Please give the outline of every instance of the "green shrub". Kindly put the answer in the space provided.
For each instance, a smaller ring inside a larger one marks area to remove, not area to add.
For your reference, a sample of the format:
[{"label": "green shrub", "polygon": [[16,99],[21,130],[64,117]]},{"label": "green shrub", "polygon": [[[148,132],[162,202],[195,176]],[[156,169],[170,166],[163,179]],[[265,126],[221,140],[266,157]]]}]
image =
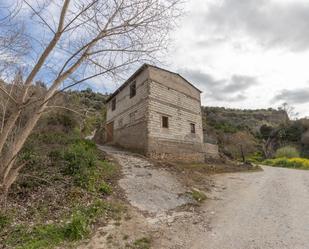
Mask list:
[{"label": "green shrub", "polygon": [[283,147],[277,150],[276,153],[275,157],[278,158],[284,158],[284,157],[288,158],[292,158],[299,157],[300,155],[296,148],[295,148],[291,146],[286,146],[284,147]]},{"label": "green shrub", "polygon": [[111,186],[104,182],[103,181],[100,185],[98,190],[102,193],[108,195],[110,195],[112,193],[112,189]]},{"label": "green shrub", "polygon": [[130,247],[133,249],[150,249],[151,243],[151,239],[147,237],[144,237],[140,239],[134,241],[133,246]]},{"label": "green shrub", "polygon": [[72,141],[73,137],[70,135],[66,133],[61,132],[49,131],[47,132],[40,133],[38,134],[34,134],[31,138],[32,141],[36,143],[41,142],[39,143],[46,144],[55,144],[66,145],[70,143]]},{"label": "green shrub", "polygon": [[202,202],[207,199],[206,195],[202,192],[198,190],[194,189],[193,189],[191,193],[193,198],[194,199],[198,202]]},{"label": "green shrub", "polygon": [[23,162],[26,162],[28,167],[29,167],[41,164],[43,159],[43,157],[39,155],[31,148],[27,146],[25,147],[24,147],[19,156],[18,159],[19,160]]},{"label": "green shrub", "polygon": [[85,140],[86,141],[80,141],[68,147],[68,148],[64,153],[63,157],[66,162],[66,167],[65,172],[68,174],[72,175],[81,174],[85,174],[88,169],[95,166],[95,163],[97,159],[96,153],[94,148],[92,144]]},{"label": "green shrub", "polygon": [[250,162],[255,163],[259,163],[263,161],[264,159],[264,157],[262,153],[261,152],[257,152],[247,157],[247,160]]},{"label": "green shrub", "polygon": [[48,116],[47,121],[47,125],[63,126],[66,130],[67,131],[71,130],[78,125],[78,123],[76,117],[70,112],[65,112],[67,113],[62,112],[60,113],[54,113],[54,115],[52,115]]},{"label": "green shrub", "polygon": [[53,161],[57,161],[62,159],[63,158],[63,154],[61,150],[55,149],[57,150],[53,150],[48,153],[49,158]]},{"label": "green shrub", "polygon": [[111,163],[106,161],[100,161],[102,160],[98,161],[97,160],[98,171],[99,169],[102,175],[103,175],[105,180],[107,179],[111,179],[115,176],[116,172],[117,174],[115,165]]},{"label": "green shrub", "polygon": [[63,158],[65,166],[65,174],[73,176],[75,184],[80,187],[92,192],[100,192],[106,194],[110,194],[112,191],[110,186],[105,183],[104,179],[108,179],[113,176],[115,172],[115,168],[110,164],[106,162],[98,160],[98,155],[95,143],[87,140],[79,140],[70,146],[65,150],[63,154]]},{"label": "green shrub", "polygon": [[65,225],[64,230],[64,232],[65,238],[71,241],[81,240],[82,239],[86,237],[90,232],[89,228],[89,224],[90,220],[86,217],[86,215],[79,211],[73,213],[71,221]]},{"label": "green shrub", "polygon": [[291,168],[302,169],[309,170],[309,159],[301,158],[278,158],[274,159],[269,159],[264,161],[263,164],[273,166]]},{"label": "green shrub", "polygon": [[8,225],[9,225],[10,221],[10,218],[6,215],[0,212],[0,234],[2,230]]},{"label": "green shrub", "polygon": [[239,127],[237,127],[229,123],[225,122],[226,123],[216,123],[214,126],[215,129],[218,130],[223,131],[225,133],[235,133],[240,130]]},{"label": "green shrub", "polygon": [[93,220],[97,217],[101,216],[104,212],[111,211],[116,212],[114,213],[121,212],[121,211],[119,207],[120,206],[112,205],[111,204],[98,199],[91,205],[85,208],[80,208],[80,209],[85,215],[87,217],[92,220]]}]

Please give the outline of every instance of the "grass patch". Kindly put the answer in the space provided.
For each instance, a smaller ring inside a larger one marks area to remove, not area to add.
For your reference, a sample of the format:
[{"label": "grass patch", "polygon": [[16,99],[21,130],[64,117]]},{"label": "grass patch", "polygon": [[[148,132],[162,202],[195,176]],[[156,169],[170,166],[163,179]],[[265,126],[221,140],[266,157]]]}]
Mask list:
[{"label": "grass patch", "polygon": [[8,215],[1,213],[0,214],[0,234],[1,232],[1,231],[5,229],[10,223],[11,219]]},{"label": "grass patch", "polygon": [[12,189],[8,201],[16,205],[11,211],[11,216],[0,214],[0,245],[6,248],[29,249],[50,249],[60,246],[67,248],[73,248],[77,241],[87,238],[99,222],[104,223],[108,220],[113,219],[117,221],[121,220],[125,211],[123,206],[110,200],[104,200],[106,195],[112,195],[115,181],[119,175],[119,168],[114,164],[105,160],[102,152],[98,150],[93,142],[82,139],[75,134],[69,134],[58,132],[48,132],[44,134],[34,134],[29,140],[21,155],[19,160],[27,160],[28,164]]},{"label": "grass patch", "polygon": [[202,192],[196,189],[192,189],[191,196],[192,194],[193,199],[200,203],[206,200],[207,198],[207,196]]},{"label": "grass patch", "polygon": [[[75,185],[83,188],[91,192],[96,192],[108,195],[112,194],[112,187],[104,180],[108,180],[114,176],[116,170],[115,166],[105,161],[99,160],[96,147],[94,143],[90,141],[85,140],[81,140],[69,146],[64,152],[62,157],[65,164],[64,171],[65,174],[73,176],[74,181]],[[57,156],[57,154],[53,156]]]},{"label": "grass patch", "polygon": [[276,152],[275,157],[278,158],[297,158],[301,155],[300,154],[297,150],[297,149],[291,146],[284,146],[286,147],[279,148]]},{"label": "grass patch", "polygon": [[292,168],[298,169],[309,170],[309,159],[301,158],[278,158],[274,159],[269,159],[264,161],[263,164],[277,167]]},{"label": "grass patch", "polygon": [[66,218],[63,222],[59,223],[38,225],[30,229],[25,226],[17,226],[10,234],[7,240],[8,245],[20,249],[29,249],[52,248],[66,242],[74,242],[88,237],[91,231],[91,225],[95,223],[98,218],[104,216],[114,216],[120,212],[119,206],[108,203],[101,200],[97,200],[92,204],[87,207],[80,207],[75,209],[70,217]]},{"label": "grass patch", "polygon": [[257,152],[253,154],[250,154],[252,155],[246,157],[246,160],[251,163],[259,164],[259,163],[263,162],[264,158],[265,159],[262,153],[263,152]]},{"label": "grass patch", "polygon": [[150,249],[151,245],[151,238],[147,237],[143,237],[143,238],[138,239],[134,241],[131,245],[127,244],[126,247],[126,248],[131,249]]}]

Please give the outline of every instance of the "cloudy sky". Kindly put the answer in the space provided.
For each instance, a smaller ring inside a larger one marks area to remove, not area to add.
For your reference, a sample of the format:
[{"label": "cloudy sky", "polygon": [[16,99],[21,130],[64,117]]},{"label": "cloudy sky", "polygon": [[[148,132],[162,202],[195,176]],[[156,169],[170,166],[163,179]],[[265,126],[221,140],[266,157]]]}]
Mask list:
[{"label": "cloudy sky", "polygon": [[203,91],[202,101],[203,105],[232,107],[239,108],[260,108],[277,107],[284,102],[296,107],[301,116],[309,116],[309,0],[188,0],[185,6],[186,15],[181,21],[178,28],[173,35],[174,42],[166,59],[166,65],[171,69],[179,72]]},{"label": "cloudy sky", "polygon": [[[277,109],[284,101],[295,107],[301,116],[309,116],[309,0],[186,0],[184,7],[185,14],[181,19],[177,29],[171,34],[172,42],[168,53],[163,59],[161,66],[181,74],[203,91],[202,104],[209,106],[221,106],[237,108],[265,108],[272,107]],[[105,92],[113,92],[122,82],[113,82],[99,77],[88,83],[95,90]],[[32,28],[32,33],[38,32],[38,34],[44,37],[45,33]],[[0,0],[0,5],[7,5],[8,1]],[[39,0],[28,0],[34,3]]]}]

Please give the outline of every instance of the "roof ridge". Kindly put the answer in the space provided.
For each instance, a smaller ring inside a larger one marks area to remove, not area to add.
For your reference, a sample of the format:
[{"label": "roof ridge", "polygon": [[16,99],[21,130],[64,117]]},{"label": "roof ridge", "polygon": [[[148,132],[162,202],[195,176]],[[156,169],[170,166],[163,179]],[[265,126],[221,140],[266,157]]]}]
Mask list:
[{"label": "roof ridge", "polygon": [[143,71],[144,68],[148,67],[152,67],[178,76],[184,80],[187,83],[193,87],[201,93],[202,91],[195,86],[191,83],[188,80],[178,73],[171,71],[167,69],[162,68],[155,65],[147,64],[149,63],[145,63],[137,69],[127,80],[110,95],[105,102],[106,103],[107,103],[121,91],[128,83],[132,81],[132,79],[136,77],[139,73]]}]

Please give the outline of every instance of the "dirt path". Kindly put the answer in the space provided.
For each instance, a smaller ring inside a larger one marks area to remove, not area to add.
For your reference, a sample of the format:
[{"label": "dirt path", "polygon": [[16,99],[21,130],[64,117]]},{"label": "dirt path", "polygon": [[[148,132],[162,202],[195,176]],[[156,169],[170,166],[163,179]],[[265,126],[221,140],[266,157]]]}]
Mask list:
[{"label": "dirt path", "polygon": [[212,218],[211,226],[212,228],[210,233],[205,234],[203,240],[207,242],[207,247],[201,239],[192,244],[192,248],[227,249],[235,248],[244,249],[257,249],[261,248],[282,249],[305,249],[309,248],[309,172],[297,170],[278,168],[264,167],[264,172],[253,173],[249,174],[231,174],[217,177],[217,184],[226,186],[225,190],[216,194],[220,200],[211,202],[208,205],[207,210],[215,212]]},{"label": "dirt path", "polygon": [[[178,207],[193,202],[186,193],[187,189],[181,185],[171,173],[161,169],[157,169],[145,159],[132,154],[113,150],[109,148],[102,148],[115,158],[122,165],[124,177],[119,183],[124,190],[129,201],[133,208],[129,210],[131,218],[117,226],[113,225],[103,228],[90,242],[87,248],[99,249],[104,248],[122,248],[139,238],[150,237],[152,241],[152,248],[159,249],[309,249],[309,171],[304,171],[265,167],[263,172],[249,173],[238,173],[218,175],[214,177],[215,183],[211,193],[207,193],[210,199],[200,206],[192,206],[184,210]],[[112,243],[107,238],[113,238]]]}]

